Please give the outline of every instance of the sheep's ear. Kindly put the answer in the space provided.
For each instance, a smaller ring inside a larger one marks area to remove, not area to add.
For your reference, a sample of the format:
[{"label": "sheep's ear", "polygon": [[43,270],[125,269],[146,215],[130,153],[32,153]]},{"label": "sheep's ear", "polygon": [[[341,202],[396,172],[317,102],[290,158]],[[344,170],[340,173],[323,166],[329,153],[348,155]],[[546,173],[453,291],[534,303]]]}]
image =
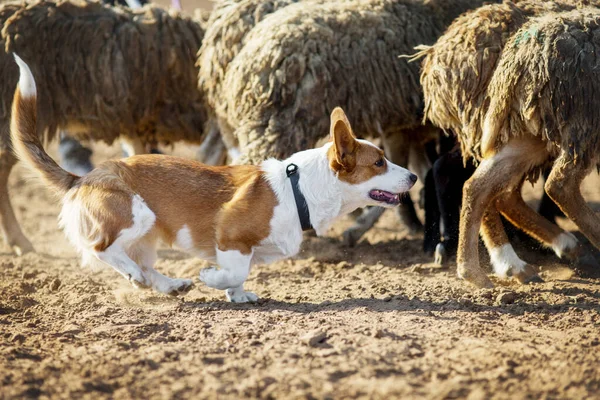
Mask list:
[{"label": "sheep's ear", "polygon": [[355,136],[352,131],[350,124],[346,115],[340,107],[336,107],[331,114],[331,121],[330,134],[333,142],[333,146],[335,154],[335,160],[331,161],[339,165],[331,165],[336,170],[342,169],[347,172],[352,172],[356,165],[356,151],[358,147],[358,143]]}]

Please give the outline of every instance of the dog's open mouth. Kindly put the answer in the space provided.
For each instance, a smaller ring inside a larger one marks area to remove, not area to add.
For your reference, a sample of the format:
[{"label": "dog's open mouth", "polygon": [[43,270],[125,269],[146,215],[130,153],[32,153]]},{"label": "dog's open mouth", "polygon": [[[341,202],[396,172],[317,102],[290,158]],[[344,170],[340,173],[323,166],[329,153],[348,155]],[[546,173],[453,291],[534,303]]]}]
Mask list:
[{"label": "dog's open mouth", "polygon": [[396,205],[400,204],[400,194],[397,194],[381,190],[375,189],[368,192],[371,199],[391,205]]}]

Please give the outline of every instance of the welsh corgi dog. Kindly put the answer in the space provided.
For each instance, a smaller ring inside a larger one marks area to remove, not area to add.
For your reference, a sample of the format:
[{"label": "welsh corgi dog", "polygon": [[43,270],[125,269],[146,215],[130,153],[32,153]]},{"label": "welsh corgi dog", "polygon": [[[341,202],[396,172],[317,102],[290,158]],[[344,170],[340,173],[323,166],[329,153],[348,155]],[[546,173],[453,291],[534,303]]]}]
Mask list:
[{"label": "welsh corgi dog", "polygon": [[253,293],[245,291],[243,286],[252,265],[271,262],[298,254],[303,237],[303,230],[313,228],[319,236],[324,234],[336,219],[358,208],[369,205],[391,207],[399,205],[401,194],[409,190],[417,180],[416,175],[388,161],[383,151],[367,141],[356,139],[344,111],[337,107],[331,114],[330,141],[322,147],[299,152],[284,160],[267,159],[260,165],[248,165],[213,167],[191,160],[165,155],[142,155],[105,162],[81,178],[60,168],[41,146],[36,126],[36,83],[28,65],[15,55],[20,71],[20,79],[13,99],[11,126],[12,143],[17,156],[39,174],[47,186],[63,199],[59,222],[67,237],[80,253],[84,264],[97,260],[112,267],[135,286],[173,295],[185,293],[192,287],[192,280],[169,278],[154,269],[159,241],[215,263],[215,267],[203,269],[198,278],[209,287],[224,290],[228,300],[234,302],[253,302],[259,298]]}]

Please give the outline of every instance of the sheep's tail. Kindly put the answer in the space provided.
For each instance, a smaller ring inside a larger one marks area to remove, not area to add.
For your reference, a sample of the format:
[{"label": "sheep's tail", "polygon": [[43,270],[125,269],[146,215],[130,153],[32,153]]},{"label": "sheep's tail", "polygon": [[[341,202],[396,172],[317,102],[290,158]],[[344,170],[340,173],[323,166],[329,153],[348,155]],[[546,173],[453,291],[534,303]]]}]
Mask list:
[{"label": "sheep's tail", "polygon": [[40,175],[46,184],[59,194],[64,194],[76,183],[79,177],[64,170],[46,153],[39,139],[37,129],[37,101],[36,84],[32,72],[26,63],[15,54],[15,58],[20,70],[20,76],[13,100],[11,119],[11,136],[13,149],[17,156]]}]

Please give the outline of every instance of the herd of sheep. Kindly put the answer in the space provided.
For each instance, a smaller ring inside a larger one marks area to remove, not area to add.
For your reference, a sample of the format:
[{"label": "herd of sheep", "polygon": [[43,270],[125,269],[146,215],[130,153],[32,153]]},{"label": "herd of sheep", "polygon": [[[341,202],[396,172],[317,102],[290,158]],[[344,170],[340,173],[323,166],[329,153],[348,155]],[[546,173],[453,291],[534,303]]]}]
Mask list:
[{"label": "herd of sheep", "polygon": [[[499,2],[476,0],[219,0],[210,13],[198,11],[192,16],[150,5],[135,9],[87,1],[63,0],[34,2],[8,2],[0,5],[0,74],[0,223],[6,241],[17,255],[34,249],[19,227],[8,196],[7,179],[16,160],[10,149],[10,108],[19,73],[11,54],[16,52],[30,66],[38,84],[38,128],[47,141],[63,131],[75,139],[126,143],[132,154],[147,151],[150,146],[181,141],[200,144],[199,159],[210,164],[258,162],[268,157],[285,157],[327,138],[330,111],[341,105],[358,135],[380,141],[388,157],[395,163],[410,167],[426,185],[422,194],[426,210],[424,250],[442,261],[456,251],[458,275],[479,287],[491,287],[491,281],[479,265],[478,240],[481,233],[495,273],[501,277],[513,276],[522,283],[539,281],[536,268],[516,256],[505,230],[501,216],[571,263],[582,275],[599,273],[600,265],[576,238],[527,206],[521,196],[521,184],[546,176],[545,192],[592,243],[600,249],[600,218],[585,202],[579,188],[584,177],[600,164],[600,8],[600,1],[557,0],[518,0]],[[344,237],[348,244],[355,243],[383,212],[377,207],[366,210]],[[403,223],[412,229],[423,229],[409,196],[397,210]]]}]

